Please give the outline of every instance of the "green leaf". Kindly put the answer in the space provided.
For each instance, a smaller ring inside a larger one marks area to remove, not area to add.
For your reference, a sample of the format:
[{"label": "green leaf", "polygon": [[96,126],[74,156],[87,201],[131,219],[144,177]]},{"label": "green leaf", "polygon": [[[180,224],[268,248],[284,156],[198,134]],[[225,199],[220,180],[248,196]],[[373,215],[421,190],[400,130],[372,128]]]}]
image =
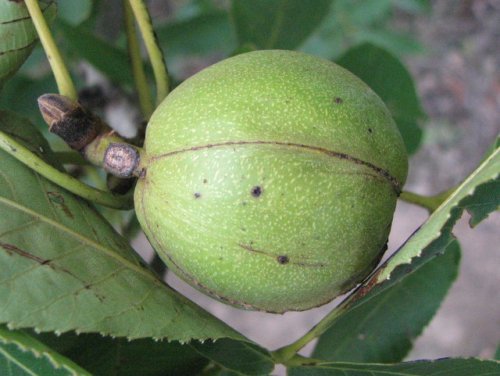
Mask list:
[{"label": "green leaf", "polygon": [[374,364],[342,363],[321,363],[309,366],[290,367],[288,376],[392,376],[492,376],[500,373],[500,363],[493,361],[488,361],[476,359],[439,359],[441,360],[419,361],[388,365]]},{"label": "green leaf", "polygon": [[[487,217],[489,213],[498,210],[500,190],[500,179],[496,179],[483,185],[477,189],[475,195],[481,197],[480,203],[476,204],[472,202],[469,203],[470,198],[464,200],[468,212],[471,216],[469,223],[471,227],[474,227]],[[500,135],[486,153],[484,159],[488,158],[493,153],[500,148]]]},{"label": "green leaf", "polygon": [[369,43],[365,43],[350,49],[336,62],[349,70],[360,78],[372,88],[381,98],[389,109],[403,137],[407,150],[411,154],[417,150],[421,142],[422,132],[418,124],[425,116],[412,79],[409,73],[401,62],[397,58],[381,48]]},{"label": "green leaf", "polygon": [[[71,330],[82,332],[101,332],[109,335],[133,338],[149,337],[183,341],[228,337],[240,340],[246,340],[228,326],[168,287],[149,270],[121,236],[86,202],[73,196],[57,186],[44,179],[2,151],[0,155],[0,269],[0,323],[6,323],[12,328],[32,327],[42,331],[65,332]],[[10,113],[0,111],[0,129],[12,135],[22,128],[31,135],[36,130],[27,122]],[[42,156],[51,155],[46,143],[37,146],[36,139],[23,136],[17,140],[27,143]]]},{"label": "green leaf", "polygon": [[424,49],[423,45],[417,40],[410,35],[404,34],[390,30],[381,30],[374,27],[367,29],[362,29],[354,33],[353,38],[355,40],[355,44],[370,43],[378,46],[397,56],[407,54],[413,54],[422,53]]},{"label": "green leaf", "polygon": [[403,246],[378,268],[356,289],[322,321],[320,328],[325,331],[342,317],[355,308],[367,303],[378,295],[399,283],[431,260],[437,255],[442,253],[454,240],[451,230],[464,211],[476,206],[481,206],[483,211],[481,217],[486,219],[489,209],[498,207],[500,203],[500,190],[487,199],[494,199],[485,206],[485,196],[481,194],[481,186],[498,180],[500,172],[500,148],[497,148],[446,200],[406,242]]},{"label": "green leaf", "polygon": [[202,343],[194,342],[190,345],[198,351],[198,352],[226,370],[232,371],[238,374],[251,375],[265,375],[270,374],[274,367],[274,363],[269,353],[261,348],[249,343],[239,342],[228,339],[221,339],[214,342],[212,341]]},{"label": "green leaf", "polygon": [[186,19],[166,24],[157,28],[156,33],[163,49],[166,53],[167,59],[179,55],[202,55],[210,53],[219,53],[228,54],[236,48],[236,39],[227,12],[215,12],[205,13]]},{"label": "green leaf", "polygon": [[6,83],[0,96],[0,108],[6,109],[23,114],[23,116],[28,117],[31,121],[44,128],[48,128],[40,114],[36,101],[39,96],[46,93],[52,93],[57,92],[57,87],[54,79],[52,75],[48,74],[38,78],[32,78],[19,72]]},{"label": "green leaf", "polygon": [[460,250],[457,242],[453,242],[448,247],[444,254],[436,258],[405,278],[401,282],[382,292],[365,303],[353,309],[338,319],[320,338],[313,353],[313,357],[325,360],[382,363],[392,363],[402,361],[412,347],[412,341],[419,335],[438,309],[441,302],[458,273]]},{"label": "green leaf", "polygon": [[114,338],[106,337],[96,334],[85,334],[77,335],[73,332],[57,336],[52,333],[43,333],[35,335],[39,340],[86,369],[94,375],[145,376],[190,375],[198,374],[207,364],[208,360],[200,355],[188,345],[182,345],[177,342],[155,341],[148,339],[142,339],[130,341],[122,338]]},{"label": "green leaf", "polygon": [[[24,62],[31,52],[38,40],[38,36],[25,5],[23,1],[0,1],[0,89],[6,80],[15,73]],[[55,16],[56,5],[54,1],[50,0],[40,0],[40,6],[46,18],[50,20]]]},{"label": "green leaf", "polygon": [[76,27],[59,20],[56,24],[58,30],[62,32],[67,45],[75,55],[79,56],[87,61],[104,74],[112,81],[125,85],[133,85],[133,77],[131,68],[129,62],[127,52],[110,44],[102,39],[96,36],[84,27]]},{"label": "green leaf", "polygon": [[72,375],[91,376],[89,373],[70,360],[62,356],[34,338],[22,332],[11,331],[0,325],[0,374],[5,376],[24,375],[48,375],[46,376]]},{"label": "green leaf", "polygon": [[92,0],[81,0],[77,1],[69,0],[58,0],[58,17],[62,18],[66,22],[73,25],[77,25],[88,19],[92,12],[93,3]]},{"label": "green leaf", "polygon": [[255,0],[251,1],[241,0],[233,0],[231,12],[239,44],[253,44],[259,49],[270,49],[274,48],[285,49],[293,49],[297,47],[316,29],[327,13],[331,4],[332,0],[317,0],[310,2],[299,0]]}]

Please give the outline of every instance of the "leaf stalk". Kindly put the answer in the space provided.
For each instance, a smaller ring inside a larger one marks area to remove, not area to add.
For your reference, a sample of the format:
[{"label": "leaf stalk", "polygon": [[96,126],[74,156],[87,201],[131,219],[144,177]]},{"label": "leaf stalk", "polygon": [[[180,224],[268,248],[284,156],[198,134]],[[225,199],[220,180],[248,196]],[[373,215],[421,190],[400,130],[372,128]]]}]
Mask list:
[{"label": "leaf stalk", "polygon": [[41,10],[37,0],[25,0],[25,3],[47,57],[55,78],[58,88],[60,94],[74,100],[77,100],[77,92],[74,85],[68,70],[65,64],[61,54],[56,44]]},{"label": "leaf stalk", "polygon": [[169,78],[166,65],[164,59],[163,54],[157,40],[152,24],[151,18],[143,0],[128,0],[142,36],[153,70],[155,78],[157,95],[156,96],[156,105],[159,105],[169,92]]},{"label": "leaf stalk", "polygon": [[85,184],[64,172],[60,171],[46,162],[13,138],[0,130],[0,148],[8,153],[27,166],[52,182],[81,197],[97,204],[117,209],[128,210],[133,208],[132,196],[116,196],[109,192],[99,190]]}]

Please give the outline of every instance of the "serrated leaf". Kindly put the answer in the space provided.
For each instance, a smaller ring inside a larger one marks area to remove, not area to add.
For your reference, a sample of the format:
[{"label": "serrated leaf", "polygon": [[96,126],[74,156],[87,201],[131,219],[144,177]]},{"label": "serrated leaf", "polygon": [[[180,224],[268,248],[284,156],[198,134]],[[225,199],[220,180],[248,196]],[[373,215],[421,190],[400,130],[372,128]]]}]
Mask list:
[{"label": "serrated leaf", "polygon": [[457,242],[453,242],[448,247],[444,254],[436,258],[405,278],[399,283],[375,296],[364,304],[352,309],[341,317],[320,337],[313,353],[313,358],[335,361],[343,361],[381,363],[392,363],[402,361],[412,347],[412,341],[419,335],[438,309],[441,302],[458,273],[460,250]]},{"label": "serrated leaf", "polygon": [[270,49],[274,48],[285,49],[293,49],[299,46],[318,26],[328,12],[332,0],[317,0],[310,2],[299,0],[256,0],[252,1],[240,0],[232,0],[231,13],[239,43],[244,44],[253,44],[259,49]]},{"label": "serrated leaf", "polygon": [[73,26],[60,20],[56,24],[57,29],[61,31],[65,39],[68,43],[65,44],[75,55],[86,60],[97,69],[108,77],[111,81],[125,85],[133,85],[133,77],[131,67],[129,63],[128,55],[126,51],[114,46],[100,38],[96,36],[87,29],[81,26]]},{"label": "serrated leaf", "polygon": [[234,341],[230,339],[222,339],[214,342],[209,341],[202,344],[195,342],[190,345],[198,352],[226,370],[245,375],[268,375],[274,369],[274,363],[269,353],[261,348],[252,344],[248,343]]},{"label": "serrated leaf", "polygon": [[377,269],[337,307],[330,314],[324,324],[325,331],[344,315],[348,314],[351,310],[368,302],[379,294],[391,288],[416,271],[446,249],[455,240],[451,232],[454,225],[464,211],[469,209],[473,206],[481,206],[484,210],[482,214],[483,219],[487,216],[486,212],[492,208],[498,208],[500,201],[500,190],[493,197],[493,202],[485,206],[484,195],[480,194],[480,187],[491,182],[499,179],[500,169],[500,148],[498,148],[463,182],[456,189],[413,235],[407,240],[405,244]]},{"label": "serrated leaf", "polygon": [[73,375],[90,376],[91,374],[70,360],[59,354],[32,337],[22,332],[11,331],[0,325],[0,374],[5,376],[24,375],[48,375],[46,376]]},{"label": "serrated leaf", "polygon": [[94,375],[139,376],[197,375],[209,362],[188,345],[182,345],[177,342],[155,341],[148,339],[142,339],[131,341],[121,338],[104,337],[97,334],[85,334],[77,335],[73,332],[57,336],[51,333],[31,334],[39,340],[86,369]]},{"label": "serrated leaf", "polygon": [[322,363],[308,366],[290,367],[288,373],[289,376],[389,376],[465,376],[491,376],[500,374],[500,362],[488,361],[476,359],[439,359],[441,360],[417,361],[389,365],[373,364],[345,363]]},{"label": "serrated leaf", "polygon": [[371,87],[382,99],[390,111],[403,137],[407,150],[411,154],[417,150],[420,144],[422,136],[422,131],[417,123],[425,116],[411,76],[399,59],[381,48],[369,43],[364,43],[350,49],[338,59],[337,63],[355,74]]},{"label": "serrated leaf", "polygon": [[[149,270],[131,248],[89,204],[44,179],[2,151],[0,155],[0,279],[0,323],[7,323],[10,328],[32,327],[44,331],[59,331],[101,332],[110,335],[134,338],[149,337],[183,341],[227,337],[240,340],[246,339],[228,326],[168,287]],[[10,113],[0,112],[0,129],[26,129],[30,135],[36,131],[29,123]],[[49,149],[34,147],[43,156],[51,153]],[[33,145],[34,140],[22,137],[19,141],[26,141]]]},{"label": "serrated leaf", "polygon": [[473,206],[478,207],[482,207],[482,217],[486,218],[488,213],[492,210],[496,210],[500,204],[500,190],[497,190],[495,194],[488,198],[486,203],[485,198],[481,191],[481,186],[495,182],[498,184],[500,172],[500,148],[498,148],[451,194],[448,198],[428,219],[422,226],[403,246],[398,252],[394,254],[375,276],[377,283],[391,279],[395,276],[395,269],[401,265],[410,264],[414,258],[421,256],[424,250],[435,242],[442,240],[451,239],[451,229],[459,218],[465,209],[470,210]]}]

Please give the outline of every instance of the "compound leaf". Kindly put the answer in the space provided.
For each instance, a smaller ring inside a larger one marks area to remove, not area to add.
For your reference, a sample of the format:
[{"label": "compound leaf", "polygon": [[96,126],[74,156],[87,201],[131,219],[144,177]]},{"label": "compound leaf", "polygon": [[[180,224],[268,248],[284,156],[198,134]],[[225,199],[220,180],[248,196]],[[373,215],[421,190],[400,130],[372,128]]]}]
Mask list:
[{"label": "compound leaf", "polygon": [[375,296],[364,304],[354,308],[340,318],[320,337],[313,353],[313,358],[335,361],[370,362],[375,363],[393,363],[402,361],[412,347],[412,341],[419,335],[438,309],[441,302],[458,273],[460,250],[457,242],[453,242],[447,248],[444,254],[429,262],[416,271],[405,278],[399,283]]}]

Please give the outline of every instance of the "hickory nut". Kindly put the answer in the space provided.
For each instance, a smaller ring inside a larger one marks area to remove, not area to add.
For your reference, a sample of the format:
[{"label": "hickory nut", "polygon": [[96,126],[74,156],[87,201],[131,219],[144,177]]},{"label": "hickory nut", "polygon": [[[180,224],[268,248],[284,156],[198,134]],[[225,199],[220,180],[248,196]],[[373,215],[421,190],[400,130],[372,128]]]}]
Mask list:
[{"label": "hickory nut", "polygon": [[401,136],[385,105],[367,85],[346,70],[328,61],[298,52],[272,50],[246,53],[220,62],[191,77],[172,92],[156,110],[149,123],[141,163],[144,169],[135,191],[135,203],[139,220],[149,239],[160,256],[175,273],[193,286],[226,303],[245,308],[276,312],[308,309],[325,303],[354,286],[374,268],[385,248],[397,199],[407,174],[407,156]]}]

